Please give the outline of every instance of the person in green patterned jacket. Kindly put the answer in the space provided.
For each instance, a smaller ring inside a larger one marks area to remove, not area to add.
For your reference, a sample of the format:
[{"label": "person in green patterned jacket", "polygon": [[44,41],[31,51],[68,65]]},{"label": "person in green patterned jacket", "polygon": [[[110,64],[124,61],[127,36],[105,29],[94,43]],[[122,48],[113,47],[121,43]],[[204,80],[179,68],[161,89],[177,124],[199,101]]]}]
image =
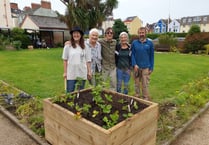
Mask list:
[{"label": "person in green patterned jacket", "polygon": [[110,27],[108,27],[105,31],[105,37],[104,39],[100,39],[99,41],[101,45],[102,49],[101,48],[102,62],[102,72],[103,78],[105,81],[109,79],[110,79],[110,84],[111,90],[117,91],[116,90],[116,71],[115,54],[115,50],[117,42],[114,38],[113,40],[113,29]]}]

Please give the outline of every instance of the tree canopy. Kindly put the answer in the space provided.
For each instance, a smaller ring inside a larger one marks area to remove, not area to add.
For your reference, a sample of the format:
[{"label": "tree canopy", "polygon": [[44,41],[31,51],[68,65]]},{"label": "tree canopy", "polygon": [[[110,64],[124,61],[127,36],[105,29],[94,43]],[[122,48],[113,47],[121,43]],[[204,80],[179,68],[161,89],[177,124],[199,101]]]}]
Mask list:
[{"label": "tree canopy", "polygon": [[128,34],[128,29],[126,25],[120,20],[122,19],[118,19],[116,20],[115,21],[115,22],[113,26],[114,34],[114,38],[117,39],[118,39],[121,32],[127,32]]},{"label": "tree canopy", "polygon": [[60,0],[67,6],[65,15],[62,15],[58,13],[60,20],[66,23],[69,29],[71,29],[75,26],[78,26],[82,28],[80,29],[87,30],[88,30],[94,27],[98,28],[101,27],[102,23],[106,18],[108,16],[112,15],[112,12],[115,7],[116,9],[118,5],[118,1],[116,0]]}]

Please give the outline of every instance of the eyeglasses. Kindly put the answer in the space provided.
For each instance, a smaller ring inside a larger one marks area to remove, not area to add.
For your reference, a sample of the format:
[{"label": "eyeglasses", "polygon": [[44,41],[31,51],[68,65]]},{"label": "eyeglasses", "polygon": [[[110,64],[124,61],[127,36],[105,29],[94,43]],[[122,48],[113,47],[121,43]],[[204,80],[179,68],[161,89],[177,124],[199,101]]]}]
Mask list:
[{"label": "eyeglasses", "polygon": [[106,32],[106,34],[113,34],[113,32]]}]

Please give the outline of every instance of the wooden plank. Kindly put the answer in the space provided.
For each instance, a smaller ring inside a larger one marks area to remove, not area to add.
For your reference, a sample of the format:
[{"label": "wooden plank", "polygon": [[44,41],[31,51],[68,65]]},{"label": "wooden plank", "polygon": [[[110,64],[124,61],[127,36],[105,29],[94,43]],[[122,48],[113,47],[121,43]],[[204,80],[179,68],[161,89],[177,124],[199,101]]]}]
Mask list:
[{"label": "wooden plank", "polygon": [[[77,120],[73,118],[74,114],[58,105],[51,103],[48,99],[44,99],[44,112],[45,120],[46,134],[46,138],[50,143],[58,145],[63,145],[67,144],[74,145],[108,145],[112,144],[116,145],[120,145],[124,142],[127,142],[129,145],[129,138],[131,138],[130,142],[138,143],[143,141],[138,140],[140,137],[146,139],[147,134],[143,136],[143,130],[150,130],[149,138],[153,134],[154,139],[156,133],[158,114],[158,104],[152,103],[145,101],[142,103],[148,103],[150,106],[146,108],[142,111],[136,114],[132,117],[120,123],[108,130],[106,130],[99,126],[83,118]],[[135,135],[141,134],[141,136],[134,138]]]},{"label": "wooden plank", "polygon": [[[120,144],[121,145],[144,145],[148,143],[146,142],[150,142],[150,140],[154,140],[155,141],[156,139],[156,133],[155,133],[157,129],[157,127],[156,122],[153,122],[147,126],[144,126],[144,128],[140,130],[140,131],[135,134],[134,134],[125,141]],[[154,141],[154,144],[148,144],[149,145],[155,145],[155,143]]]},{"label": "wooden plank", "polygon": [[150,123],[155,122],[157,126],[158,112],[158,107],[156,106],[152,106],[148,108],[147,108],[140,112],[141,113],[136,114],[127,120],[126,120],[112,128],[111,127],[112,132],[110,138],[111,141],[109,141],[110,145],[114,141],[115,144],[120,144],[135,134],[139,132],[146,126],[149,126]]},{"label": "wooden plank", "polygon": [[[97,145],[102,145],[102,142],[105,142],[107,139],[108,135],[107,133],[108,131],[82,118],[77,120],[73,117],[74,114],[63,108],[51,103],[47,101],[45,101],[44,104],[44,116],[56,121],[57,123],[58,121],[60,125],[66,128],[70,131],[74,133],[78,136],[80,136],[93,144],[94,144],[96,141]],[[97,138],[99,138],[98,142],[97,139]]]},{"label": "wooden plank", "polygon": [[44,124],[45,130],[45,135],[46,141],[47,139],[50,143],[55,145],[56,144],[58,145],[58,139],[59,137],[58,130],[57,128],[59,127],[55,127],[58,125],[54,123],[56,122],[54,122],[47,117],[46,116],[44,122],[45,126]]}]

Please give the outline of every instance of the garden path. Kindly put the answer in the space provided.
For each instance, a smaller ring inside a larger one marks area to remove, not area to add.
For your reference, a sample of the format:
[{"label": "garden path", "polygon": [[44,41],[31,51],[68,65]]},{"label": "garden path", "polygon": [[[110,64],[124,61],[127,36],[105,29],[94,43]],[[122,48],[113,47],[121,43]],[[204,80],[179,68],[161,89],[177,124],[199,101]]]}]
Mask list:
[{"label": "garden path", "polygon": [[209,145],[209,109],[207,109],[204,113],[195,120],[180,136],[177,140],[172,143],[171,145]]},{"label": "garden path", "polygon": [[38,145],[35,141],[28,136],[25,132],[18,127],[5,116],[0,112],[0,145]]}]

